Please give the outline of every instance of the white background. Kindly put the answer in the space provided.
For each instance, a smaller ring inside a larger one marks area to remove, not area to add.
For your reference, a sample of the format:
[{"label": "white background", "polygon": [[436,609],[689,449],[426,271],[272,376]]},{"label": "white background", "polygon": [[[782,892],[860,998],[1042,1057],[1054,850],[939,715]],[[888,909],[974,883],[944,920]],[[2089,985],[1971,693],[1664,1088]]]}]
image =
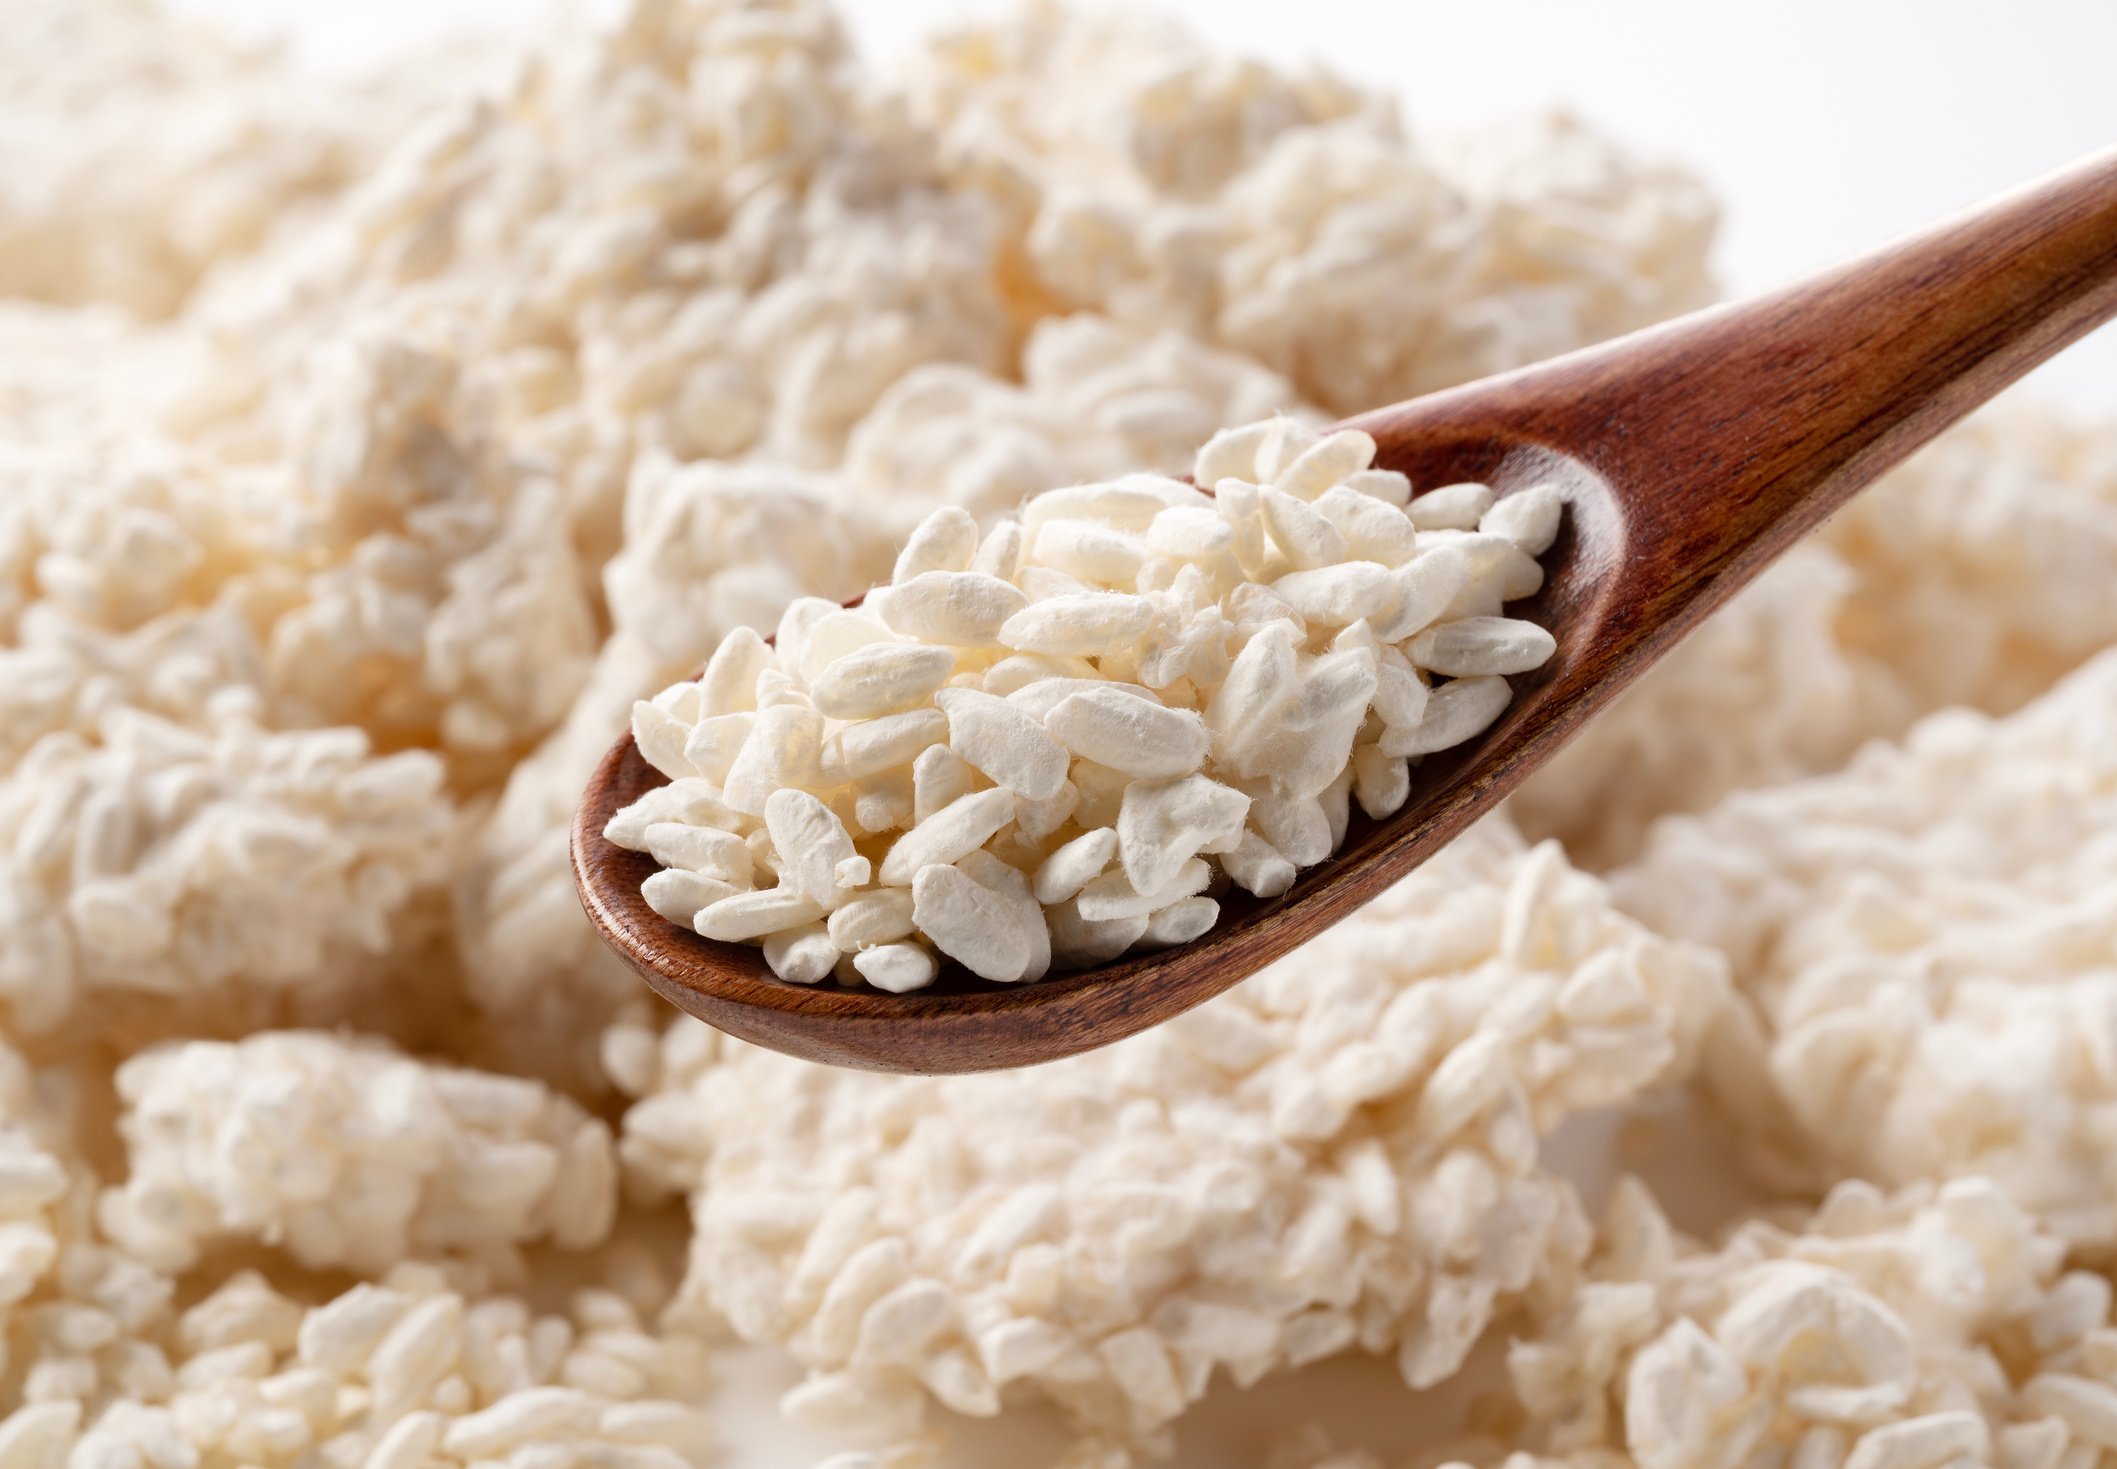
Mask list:
[{"label": "white background", "polygon": [[[1731,292],[1758,290],[1861,250],[2117,140],[2117,0],[1448,0],[1147,0],[1211,32],[1227,47],[1290,60],[1312,56],[1361,81],[1397,89],[1413,127],[1446,127],[1562,103],[1634,146],[1677,158],[1706,176],[1727,204],[1719,268]],[[1271,1381],[1248,1395],[1221,1389],[1185,1422],[1178,1469],[1254,1469],[1275,1432],[1313,1418],[1328,1423],[1340,1441],[1398,1454],[1418,1448],[1463,1384],[1415,1402],[1384,1363],[1346,1360]],[[302,59],[335,69],[373,65],[412,40],[473,28],[525,27],[548,7],[548,0],[173,0],[248,34],[285,36]],[[770,1404],[797,1374],[774,1353],[738,1359],[717,1399],[729,1447],[725,1469],[802,1469],[835,1447],[779,1425]],[[1048,1463],[1063,1439],[1050,1416],[1010,1419],[1008,1426],[958,1424],[950,1469],[1027,1469]],[[992,7],[967,0],[839,0],[870,52],[886,58],[935,25]],[[2117,325],[2038,372],[2034,390],[2091,412],[2117,412]],[[1598,1171],[1607,1149],[1591,1124],[1558,1143],[1574,1173]],[[1712,1159],[1664,1157],[1661,1167],[1692,1185]]]}]

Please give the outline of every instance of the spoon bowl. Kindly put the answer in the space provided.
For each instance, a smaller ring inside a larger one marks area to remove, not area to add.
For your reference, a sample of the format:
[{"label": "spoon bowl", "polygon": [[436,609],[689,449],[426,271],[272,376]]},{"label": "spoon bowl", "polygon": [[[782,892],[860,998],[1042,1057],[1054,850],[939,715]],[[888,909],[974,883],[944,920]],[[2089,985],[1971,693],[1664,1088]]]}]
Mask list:
[{"label": "spoon bowl", "polygon": [[1776,294],[1703,312],[1579,353],[1348,420],[1377,440],[1379,466],[1404,471],[1418,488],[1477,479],[1503,495],[1541,483],[1559,487],[1567,509],[1538,594],[1508,609],[1553,631],[1558,648],[1542,668],[1513,678],[1510,708],[1478,739],[1418,762],[1406,806],[1380,822],[1353,812],[1340,849],[1269,901],[1230,888],[1214,928],[1196,941],[1021,985],[992,985],[945,964],[934,986],[908,995],[778,980],[757,947],[709,941],[653,913],[639,891],[656,862],[604,839],[608,818],[663,780],[625,735],[601,760],[575,818],[571,851],[583,905],[605,941],[667,1001],[729,1034],[818,1062],[876,1070],[929,1073],[998,1069],[1052,1060],[1130,1036],[1209,999],[1362,907],[1489,810],[1699,621],[1856,490],[2036,364],[2117,312],[2117,150],[1922,234]]},{"label": "spoon bowl", "polygon": [[1502,492],[1557,483],[1567,503],[1559,539],[1541,559],[1547,580],[1534,597],[1509,604],[1509,614],[1569,631],[1545,666],[1510,680],[1516,698],[1483,737],[1418,763],[1410,801],[1389,819],[1372,821],[1353,806],[1345,841],[1329,859],[1300,873],[1288,893],[1264,900],[1230,886],[1213,929],[1188,945],[1128,955],[1110,963],[1021,985],[990,984],[945,961],[933,986],[904,996],[832,984],[796,985],[773,976],[757,946],[712,941],[672,924],[645,904],[640,885],[658,866],[651,856],[616,846],[601,834],[611,815],[668,779],[645,761],[628,733],[604,755],[575,818],[571,842],[582,899],[606,942],[665,1000],[729,1034],[821,1062],[873,1070],[925,1072],[992,1069],[1037,1064],[1133,1034],[1192,1008],[1334,924],[1448,842],[1517,782],[1504,776],[1517,763],[1532,768],[1559,727],[1544,704],[1572,684],[1609,604],[1625,542],[1624,519],[1607,484],[1581,462],[1528,443],[1436,437],[1432,442],[1398,441],[1380,463],[1427,485],[1475,478]]}]

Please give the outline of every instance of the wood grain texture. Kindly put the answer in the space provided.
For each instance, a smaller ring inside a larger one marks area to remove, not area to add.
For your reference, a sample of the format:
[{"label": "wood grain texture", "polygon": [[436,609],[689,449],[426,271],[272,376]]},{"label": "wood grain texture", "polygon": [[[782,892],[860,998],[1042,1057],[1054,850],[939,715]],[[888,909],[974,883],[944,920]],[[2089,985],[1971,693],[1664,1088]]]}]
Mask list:
[{"label": "wood grain texture", "polygon": [[1381,823],[1354,814],[1344,846],[1275,901],[1230,892],[1216,928],[1196,942],[1023,986],[990,986],[949,967],[934,988],[911,995],[786,984],[770,974],[757,948],[709,942],[654,915],[638,892],[655,863],[601,838],[609,815],[661,780],[625,737],[601,761],[575,818],[571,850],[584,907],[608,944],[670,1003],[732,1034],[817,1061],[887,1071],[954,1072],[1035,1064],[1118,1040],[1194,1007],[1354,912],[1484,814],[1704,617],[1861,487],[2029,369],[2117,313],[2117,150],[1777,294],[1706,311],[1593,349],[1349,420],[1377,438],[1380,462],[1425,487],[1478,478],[1506,494],[1541,482],[1561,485],[1568,511],[1539,596],[1509,609],[1554,631],[1559,649],[1542,669],[1513,679],[1514,703],[1483,738],[1420,763],[1407,807]]}]

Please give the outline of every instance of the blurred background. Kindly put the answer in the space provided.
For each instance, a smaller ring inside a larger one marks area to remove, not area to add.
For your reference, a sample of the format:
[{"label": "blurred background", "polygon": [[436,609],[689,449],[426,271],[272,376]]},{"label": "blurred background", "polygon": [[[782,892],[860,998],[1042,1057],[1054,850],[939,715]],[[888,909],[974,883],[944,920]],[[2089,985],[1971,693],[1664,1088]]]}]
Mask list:
[{"label": "blurred background", "polygon": [[[1151,0],[1231,48],[1288,60],[1309,56],[1364,83],[1396,88],[1413,127],[1439,129],[1557,104],[1569,107],[1632,146],[1676,158],[1701,173],[1728,206],[1718,257],[1728,291],[1749,292],[1807,272],[2117,140],[2117,92],[2109,85],[2108,59],[2117,53],[2117,4],[2109,0],[2008,0],[2001,26],[1992,0],[1488,0]],[[334,69],[373,66],[411,43],[444,35],[526,29],[560,6],[557,0],[364,0],[358,5],[320,5],[311,0],[175,0],[175,5],[248,36],[282,38],[303,60]],[[883,57],[949,21],[1001,8],[984,0],[842,0],[866,47]],[[2117,337],[2105,332],[2039,372],[2036,391],[2080,407],[2106,407],[2117,394]],[[581,0],[567,8],[595,13],[597,0]]]},{"label": "blurred background", "polygon": [[[1640,151],[1671,157],[1699,173],[1726,203],[1718,270],[1731,295],[1761,289],[1822,266],[2117,140],[2117,95],[2106,74],[2117,44],[2114,0],[2010,0],[2004,27],[1991,24],[1992,0],[1485,0],[1475,4],[1393,0],[1150,0],[1230,47],[1286,61],[1308,56],[1364,83],[1396,89],[1412,128],[1434,131],[1562,104]],[[1236,1394],[1223,1387],[1184,1423],[1178,1469],[1251,1462],[1258,1444],[1284,1425],[1315,1417],[1331,1422],[1341,1438],[1394,1454],[1419,1447],[1422,1428],[1479,1385],[1475,1370],[1415,1403],[1387,1362],[1345,1358]],[[171,0],[175,6],[253,38],[282,40],[301,61],[334,71],[373,68],[407,47],[447,36],[531,30],[558,6],[545,0],[371,0],[329,7],[310,0]],[[727,1469],[779,1469],[811,1462],[832,1447],[784,1426],[771,1405],[798,1373],[784,1355],[763,1352],[733,1365],[714,1407],[728,1437]],[[886,58],[929,29],[997,7],[958,0],[839,0],[869,51]],[[955,1424],[952,1467],[1044,1462],[1065,1442],[1055,1423],[1010,1413],[1005,1425]],[[2107,411],[2117,400],[2117,330],[2077,347],[2039,373],[2031,390],[2077,408]],[[1591,1128],[1564,1133],[1552,1145],[1592,1195],[1610,1142]],[[1712,1159],[1692,1157],[1675,1169],[1710,1176]]]}]

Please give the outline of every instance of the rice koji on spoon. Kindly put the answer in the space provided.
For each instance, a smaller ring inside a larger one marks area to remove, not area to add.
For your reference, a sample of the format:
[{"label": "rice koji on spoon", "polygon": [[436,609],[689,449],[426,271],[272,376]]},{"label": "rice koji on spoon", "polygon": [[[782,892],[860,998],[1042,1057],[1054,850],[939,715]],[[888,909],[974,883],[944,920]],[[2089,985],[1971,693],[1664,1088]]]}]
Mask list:
[{"label": "rice koji on spoon", "polygon": [[1335,856],[1274,897],[1228,890],[1211,928],[1186,942],[1031,984],[995,985],[949,968],[916,995],[778,980],[757,949],[708,939],[670,923],[640,893],[656,863],[608,841],[607,823],[661,780],[628,736],[604,758],[577,815],[572,850],[584,904],[606,941],[667,999],[733,1034],[818,1060],[899,1071],[977,1070],[1052,1059],[1129,1035],[1205,1000],[1358,907],[1491,807],[1639,673],[1838,503],[2013,379],[2117,312],[2117,154],[2103,155],[1923,234],[1778,293],[1708,311],[1538,366],[1364,415],[1343,426],[1373,439],[1376,464],[1420,486],[1485,484],[1504,502],[1533,491],[1565,506],[1542,585],[1513,616],[1550,632],[1556,652],[1512,679],[1511,703],[1477,741],[1422,762],[1409,801],[1381,820],[1350,816]]}]

